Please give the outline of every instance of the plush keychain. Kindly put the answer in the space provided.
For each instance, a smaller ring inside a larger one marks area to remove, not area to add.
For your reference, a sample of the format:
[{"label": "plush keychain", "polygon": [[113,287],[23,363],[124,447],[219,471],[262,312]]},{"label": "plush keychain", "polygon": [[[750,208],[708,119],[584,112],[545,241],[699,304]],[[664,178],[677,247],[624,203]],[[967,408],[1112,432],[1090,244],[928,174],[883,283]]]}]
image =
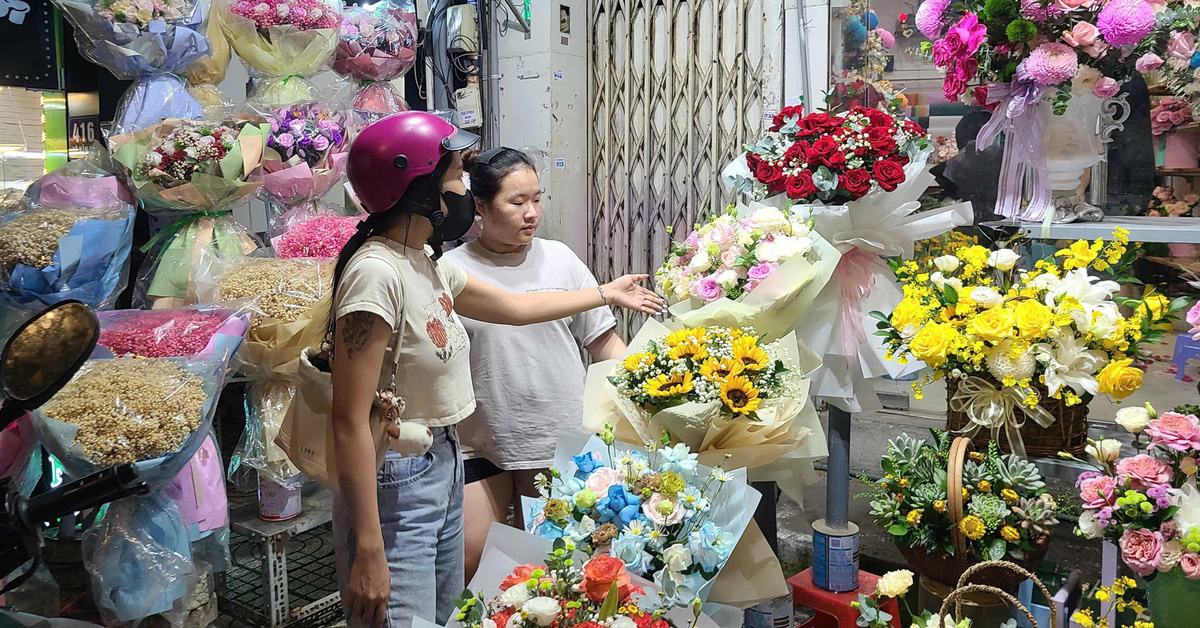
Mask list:
[{"label": "plush keychain", "polygon": [[392,389],[376,392],[376,403],[385,408],[385,418],[390,424],[387,429],[390,439],[389,448],[405,456],[420,455],[426,454],[432,445],[433,440],[432,433],[428,427],[412,422],[406,422],[399,420],[405,408],[405,400]]}]

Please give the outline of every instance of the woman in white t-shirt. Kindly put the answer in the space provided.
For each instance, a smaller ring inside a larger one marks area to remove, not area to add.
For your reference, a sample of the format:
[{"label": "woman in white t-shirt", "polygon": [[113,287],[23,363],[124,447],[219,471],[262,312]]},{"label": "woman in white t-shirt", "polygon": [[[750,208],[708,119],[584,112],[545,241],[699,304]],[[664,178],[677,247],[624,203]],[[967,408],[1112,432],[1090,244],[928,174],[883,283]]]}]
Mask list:
[{"label": "woman in white t-shirt", "polygon": [[[534,478],[552,464],[558,429],[580,428],[585,369],[580,350],[584,348],[595,361],[618,357],[626,347],[615,332],[616,320],[608,308],[597,308],[573,316],[522,327],[500,325],[463,318],[463,324],[470,338],[472,379],[477,403],[475,411],[460,425],[465,473],[466,572],[468,581],[477,567],[491,523],[506,520],[511,507],[518,527],[522,526],[521,495],[535,496]],[[477,155],[467,152],[463,159],[482,226],[479,238],[448,252],[445,257],[472,275],[511,293],[561,293],[595,288],[598,284],[584,263],[563,243],[534,237],[542,215],[540,184],[533,160],[522,151],[499,147]]]},{"label": "woman in white t-shirt", "polygon": [[[333,509],[340,588],[350,624],[408,628],[416,616],[445,625],[463,586],[463,469],[456,424],[476,409],[471,379],[469,340],[457,314],[498,324],[527,325],[570,316],[605,305],[617,305],[649,313],[661,312],[662,300],[636,284],[646,277],[629,276],[593,289],[513,295],[470,276],[460,267],[439,257],[441,243],[462,237],[473,220],[476,204],[462,182],[461,152],[479,139],[425,112],[406,112],[385,118],[363,130],[348,152],[348,177],[364,210],[370,214],[343,249],[336,264],[328,341],[332,343],[333,416],[339,492]],[[378,471],[370,426],[372,412],[376,407],[430,429],[433,444],[424,455],[402,456],[391,451]],[[538,356],[538,347],[523,349],[531,361]]]}]

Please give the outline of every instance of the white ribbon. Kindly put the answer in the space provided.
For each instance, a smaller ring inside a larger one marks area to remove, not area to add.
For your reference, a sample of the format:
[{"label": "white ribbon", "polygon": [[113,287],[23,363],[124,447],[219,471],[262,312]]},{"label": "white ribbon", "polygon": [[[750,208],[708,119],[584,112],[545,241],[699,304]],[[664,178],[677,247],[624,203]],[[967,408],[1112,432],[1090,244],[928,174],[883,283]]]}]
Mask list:
[{"label": "white ribbon", "polygon": [[956,432],[970,438],[983,429],[990,430],[992,440],[997,440],[1002,428],[1013,452],[1021,458],[1027,457],[1020,431],[1027,416],[1043,428],[1047,428],[1055,422],[1056,418],[1040,406],[1029,407],[1024,400],[1034,392],[1031,388],[1018,386],[997,389],[990,381],[979,377],[969,377],[958,383],[957,390],[948,403],[952,411],[964,413],[969,419],[968,425]]}]

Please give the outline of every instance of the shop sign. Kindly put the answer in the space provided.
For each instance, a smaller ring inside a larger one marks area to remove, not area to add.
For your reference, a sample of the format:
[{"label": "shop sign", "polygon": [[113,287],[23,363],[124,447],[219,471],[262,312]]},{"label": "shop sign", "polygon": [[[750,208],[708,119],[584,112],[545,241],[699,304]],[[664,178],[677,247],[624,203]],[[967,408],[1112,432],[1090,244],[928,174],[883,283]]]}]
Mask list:
[{"label": "shop sign", "polygon": [[5,46],[4,54],[0,55],[0,85],[46,90],[56,90],[60,88],[57,67],[53,9],[49,0],[0,0],[0,41],[20,43]]}]

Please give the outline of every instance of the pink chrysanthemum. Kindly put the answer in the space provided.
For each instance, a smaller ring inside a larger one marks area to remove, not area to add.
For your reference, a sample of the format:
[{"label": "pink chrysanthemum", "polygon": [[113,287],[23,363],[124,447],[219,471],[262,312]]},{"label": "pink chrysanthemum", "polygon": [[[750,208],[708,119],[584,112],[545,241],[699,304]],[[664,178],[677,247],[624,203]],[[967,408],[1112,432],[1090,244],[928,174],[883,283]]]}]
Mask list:
[{"label": "pink chrysanthemum", "polygon": [[1043,23],[1050,17],[1059,17],[1063,12],[1053,4],[1043,4],[1043,0],[1021,0],[1021,13],[1024,18],[1037,23]]},{"label": "pink chrysanthemum", "polygon": [[1044,43],[1032,51],[1024,63],[1026,72],[1036,83],[1046,86],[1058,85],[1072,80],[1076,74],[1078,69],[1077,56],[1075,50],[1062,43]]},{"label": "pink chrysanthemum", "polygon": [[1111,46],[1122,47],[1136,45],[1153,31],[1155,24],[1154,9],[1144,0],[1113,0],[1102,8],[1097,17],[1097,27],[1106,42]]},{"label": "pink chrysanthemum", "polygon": [[921,33],[931,40],[938,38],[942,33],[945,25],[943,21],[944,13],[950,4],[950,0],[925,0],[918,8],[915,18],[915,24]]},{"label": "pink chrysanthemum", "polygon": [[881,28],[876,28],[874,32],[880,38],[882,46],[886,49],[891,49],[895,43],[895,38],[893,34],[885,29]]}]

